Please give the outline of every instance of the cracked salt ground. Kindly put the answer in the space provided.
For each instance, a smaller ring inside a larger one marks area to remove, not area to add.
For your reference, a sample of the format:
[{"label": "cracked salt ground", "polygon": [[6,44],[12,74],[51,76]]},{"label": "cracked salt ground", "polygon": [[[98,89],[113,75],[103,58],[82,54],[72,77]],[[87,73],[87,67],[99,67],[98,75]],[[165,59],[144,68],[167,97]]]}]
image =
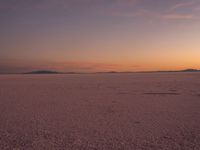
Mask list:
[{"label": "cracked salt ground", "polygon": [[163,150],[200,150],[200,102],[199,98],[200,82],[199,73],[149,73],[139,74],[91,74],[69,75],[47,75],[43,76],[25,75],[0,75],[0,150],[6,150],[17,149],[32,150],[39,149],[43,150],[47,149],[54,150],[58,149],[77,150],[123,150]]}]

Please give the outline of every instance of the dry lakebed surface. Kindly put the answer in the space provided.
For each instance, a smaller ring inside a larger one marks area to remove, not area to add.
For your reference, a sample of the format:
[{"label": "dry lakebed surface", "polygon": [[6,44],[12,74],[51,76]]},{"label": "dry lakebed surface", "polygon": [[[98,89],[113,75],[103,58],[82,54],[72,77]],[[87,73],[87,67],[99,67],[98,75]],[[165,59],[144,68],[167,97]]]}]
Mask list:
[{"label": "dry lakebed surface", "polygon": [[107,74],[67,74],[45,75],[0,75],[0,150],[200,150],[200,73],[113,73]]}]

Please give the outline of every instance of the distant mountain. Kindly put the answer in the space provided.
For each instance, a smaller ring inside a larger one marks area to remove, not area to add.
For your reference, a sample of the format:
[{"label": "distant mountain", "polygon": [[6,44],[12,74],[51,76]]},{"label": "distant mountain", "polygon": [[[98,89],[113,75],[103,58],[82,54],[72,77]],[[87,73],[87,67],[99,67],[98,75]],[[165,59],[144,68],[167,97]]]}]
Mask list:
[{"label": "distant mountain", "polygon": [[200,72],[200,70],[194,69],[184,69],[186,70],[182,70],[182,72]]},{"label": "distant mountain", "polygon": [[167,70],[161,71],[163,70],[159,71],[142,71],[134,72],[128,71],[130,72],[126,71],[128,72],[119,72],[115,71],[105,72],[95,72],[98,73],[109,73],[110,75],[110,73],[114,74],[121,73],[171,73],[169,72],[173,73],[176,72],[174,73],[179,72],[200,72],[200,70],[194,69],[187,69],[183,70]]},{"label": "distant mountain", "polygon": [[60,72],[48,70],[38,70],[36,71],[35,71],[24,73],[25,74],[60,74]]},{"label": "distant mountain", "polygon": [[194,69],[187,69],[183,70],[176,70],[172,71],[174,70],[170,71],[171,70],[167,71],[149,71],[152,72],[200,72],[200,70]]},{"label": "distant mountain", "polygon": [[[134,72],[127,72],[129,71],[125,72],[110,71],[108,72],[94,72],[98,74],[107,73],[111,74],[126,73],[154,73],[158,72],[162,73],[163,72],[163,73],[168,72],[173,72],[171,73],[176,72],[200,72],[200,70],[194,69],[187,69],[183,70],[176,70],[172,71],[174,70],[170,71],[171,70],[167,71],[148,71]],[[49,70],[36,70],[38,71],[34,71],[25,73],[23,74],[81,74],[83,73],[77,72],[60,72]]]}]

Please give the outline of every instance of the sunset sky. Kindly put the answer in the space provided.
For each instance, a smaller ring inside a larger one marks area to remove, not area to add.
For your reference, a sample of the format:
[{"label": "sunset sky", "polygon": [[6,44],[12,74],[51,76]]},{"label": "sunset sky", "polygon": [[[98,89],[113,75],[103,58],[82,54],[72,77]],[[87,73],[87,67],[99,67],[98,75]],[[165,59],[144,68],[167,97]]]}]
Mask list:
[{"label": "sunset sky", "polygon": [[94,72],[99,71],[138,71],[161,70],[173,70],[191,68],[200,69],[200,0],[0,0],[0,73],[13,73],[44,69],[62,71]]}]

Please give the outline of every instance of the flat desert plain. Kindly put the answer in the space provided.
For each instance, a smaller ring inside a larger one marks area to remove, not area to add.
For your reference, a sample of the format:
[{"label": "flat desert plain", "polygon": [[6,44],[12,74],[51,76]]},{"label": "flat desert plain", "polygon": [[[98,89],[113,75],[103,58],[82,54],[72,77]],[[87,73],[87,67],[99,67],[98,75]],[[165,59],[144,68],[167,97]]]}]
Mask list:
[{"label": "flat desert plain", "polygon": [[0,149],[3,150],[200,150],[200,73],[148,73],[122,74],[79,74],[69,75],[65,74],[49,75],[0,75]]}]

